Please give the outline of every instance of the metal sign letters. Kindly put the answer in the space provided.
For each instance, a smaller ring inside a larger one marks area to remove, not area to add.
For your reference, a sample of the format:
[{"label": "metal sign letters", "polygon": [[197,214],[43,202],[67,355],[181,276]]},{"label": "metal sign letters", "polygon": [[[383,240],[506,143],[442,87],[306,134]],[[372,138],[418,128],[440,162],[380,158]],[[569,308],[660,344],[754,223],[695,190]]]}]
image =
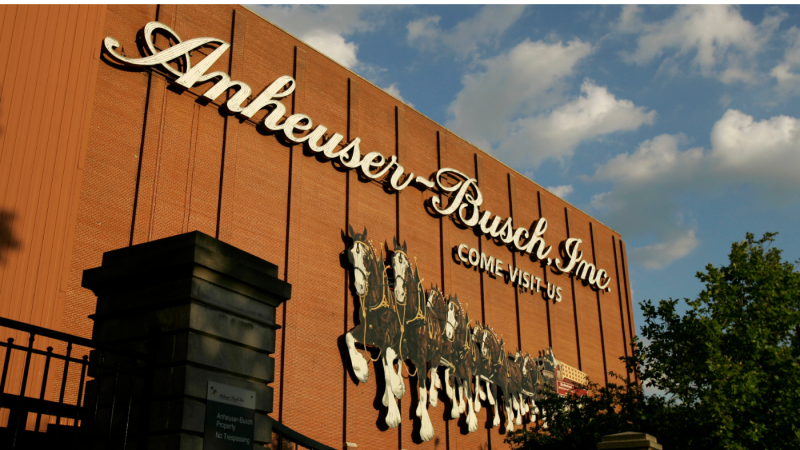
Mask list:
[{"label": "metal sign letters", "polygon": [[[272,108],[261,122],[264,127],[283,136],[289,143],[303,144],[312,151],[346,169],[358,169],[364,177],[376,180],[388,179],[388,186],[395,191],[401,191],[413,182],[422,190],[432,189],[435,193],[429,200],[431,213],[441,216],[455,215],[456,222],[466,227],[474,227],[498,245],[507,246],[566,273],[572,273],[592,287],[601,291],[610,291],[611,278],[606,271],[585,260],[581,260],[582,252],[578,249],[582,239],[568,238],[562,245],[563,258],[550,258],[551,247],[546,245],[544,235],[547,228],[547,220],[541,217],[528,228],[514,228],[511,216],[505,219],[480,209],[484,199],[476,180],[453,168],[441,168],[430,179],[407,172],[395,155],[386,158],[378,152],[362,153],[358,136],[347,144],[343,142],[344,136],[339,133],[330,134],[326,125],[318,124],[314,129],[312,119],[304,114],[295,114],[285,117],[287,109],[281,100],[295,91],[296,82],[291,76],[281,76],[245,105],[245,102],[253,91],[249,85],[241,81],[231,80],[229,75],[220,71],[206,73],[215,62],[230,48],[230,44],[220,39],[204,37],[183,41],[173,29],[155,20],[143,28],[144,45],[151,56],[132,58],[117,53],[120,43],[112,37],[105,37],[104,47],[112,58],[126,65],[140,67],[159,66],[176,78],[174,84],[187,90],[199,83],[215,81],[202,97],[212,101],[232,88],[238,91],[223,105],[227,112],[249,119],[262,109]],[[163,33],[178,43],[160,52],[153,43],[154,32]],[[192,65],[191,56],[192,51],[211,44],[216,45],[215,49],[197,64]]]}]

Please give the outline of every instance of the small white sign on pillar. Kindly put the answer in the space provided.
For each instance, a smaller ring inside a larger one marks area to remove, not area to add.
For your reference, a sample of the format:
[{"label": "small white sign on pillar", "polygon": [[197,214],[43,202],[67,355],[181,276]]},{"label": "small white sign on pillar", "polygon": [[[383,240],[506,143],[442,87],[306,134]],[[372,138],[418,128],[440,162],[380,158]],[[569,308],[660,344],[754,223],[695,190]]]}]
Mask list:
[{"label": "small white sign on pillar", "polygon": [[252,450],[253,446],[254,432],[255,403],[255,391],[243,389],[216,382],[209,381],[208,383],[204,440],[204,450]]}]

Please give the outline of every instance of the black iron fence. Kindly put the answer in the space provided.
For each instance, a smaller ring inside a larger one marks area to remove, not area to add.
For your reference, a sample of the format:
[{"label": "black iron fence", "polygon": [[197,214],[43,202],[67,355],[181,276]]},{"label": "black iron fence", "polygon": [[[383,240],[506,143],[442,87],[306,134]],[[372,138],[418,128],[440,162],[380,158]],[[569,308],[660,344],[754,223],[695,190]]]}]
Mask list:
[{"label": "black iron fence", "polygon": [[[146,355],[102,344],[83,338],[0,317],[0,326],[8,338],[0,342],[0,356],[2,363],[2,374],[0,378],[0,447],[12,450],[42,448],[52,445],[61,448],[128,448],[139,430],[131,428],[131,418],[138,406],[146,379],[147,359]],[[46,349],[41,348],[40,342],[45,342]]]},{"label": "black iron fence", "polygon": [[273,421],[273,441],[271,447],[272,450],[334,450],[333,448],[320,443],[300,434],[293,430],[278,422]]},{"label": "black iron fence", "polygon": [[[151,392],[148,360],[147,355],[100,343],[87,339],[0,317],[0,355],[0,449],[20,450],[50,448],[69,449],[121,449],[146,448],[144,427],[147,422],[146,393]],[[277,450],[334,450],[309,438],[278,422],[273,422],[273,443],[268,447]]]}]

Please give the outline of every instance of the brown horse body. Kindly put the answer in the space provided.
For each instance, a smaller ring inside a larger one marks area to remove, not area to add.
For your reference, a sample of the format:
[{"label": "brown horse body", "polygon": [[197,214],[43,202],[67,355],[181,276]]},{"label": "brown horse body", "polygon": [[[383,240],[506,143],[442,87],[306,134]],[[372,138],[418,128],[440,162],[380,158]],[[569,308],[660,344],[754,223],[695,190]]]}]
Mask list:
[{"label": "brown horse body", "polygon": [[344,336],[355,376],[360,382],[367,383],[369,376],[368,359],[382,362],[384,379],[383,405],[388,408],[385,424],[394,428],[402,421],[396,400],[403,397],[406,388],[401,375],[405,363],[409,377],[417,377],[419,392],[416,414],[420,419],[419,436],[425,442],[435,434],[427,411],[428,401],[433,408],[438,404],[438,388],[443,387],[438,368],[443,366],[445,390],[451,401],[451,417],[455,419],[466,413],[465,424],[469,432],[478,431],[477,413],[485,399],[494,410],[493,427],[500,424],[499,411],[502,405],[505,411],[507,432],[522,423],[522,417],[531,411],[531,420],[535,420],[535,401],[545,384],[556,386],[559,366],[550,349],[537,359],[519,351],[513,356],[506,353],[504,341],[489,327],[479,323],[471,324],[466,310],[455,295],[446,296],[435,286],[426,293],[418,269],[409,259],[405,243],[401,246],[394,240],[394,250],[387,256],[390,262],[386,264],[383,251],[378,253],[367,238],[367,230],[357,234],[350,226],[350,237],[354,240],[346,253],[352,268],[352,289],[359,300],[357,325]]}]

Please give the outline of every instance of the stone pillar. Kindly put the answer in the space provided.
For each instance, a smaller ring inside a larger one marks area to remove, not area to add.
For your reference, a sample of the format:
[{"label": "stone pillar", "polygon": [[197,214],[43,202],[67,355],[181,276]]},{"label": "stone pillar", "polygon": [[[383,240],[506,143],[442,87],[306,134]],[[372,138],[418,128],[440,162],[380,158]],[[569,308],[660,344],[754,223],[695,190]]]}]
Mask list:
[{"label": "stone pillar", "polygon": [[624,432],[621,433],[603,436],[598,446],[598,450],[612,450],[616,449],[635,450],[662,450],[662,445],[657,443],[657,439],[649,434],[638,432]]},{"label": "stone pillar", "polygon": [[[272,411],[274,367],[275,332],[279,327],[275,322],[276,307],[291,297],[291,285],[277,278],[277,266],[200,232],[192,232],[104,253],[101,267],[84,271],[83,284],[98,296],[93,337],[95,341],[149,354],[151,362],[146,381],[137,387],[136,398],[146,398],[140,411],[134,411],[131,431],[137,430],[136,420],[143,417],[146,424],[139,423],[148,447],[153,450],[202,450],[207,386],[208,380],[256,391],[255,448],[262,448],[271,441],[272,420],[266,415]],[[100,398],[102,404],[106,389],[103,385]]]}]

